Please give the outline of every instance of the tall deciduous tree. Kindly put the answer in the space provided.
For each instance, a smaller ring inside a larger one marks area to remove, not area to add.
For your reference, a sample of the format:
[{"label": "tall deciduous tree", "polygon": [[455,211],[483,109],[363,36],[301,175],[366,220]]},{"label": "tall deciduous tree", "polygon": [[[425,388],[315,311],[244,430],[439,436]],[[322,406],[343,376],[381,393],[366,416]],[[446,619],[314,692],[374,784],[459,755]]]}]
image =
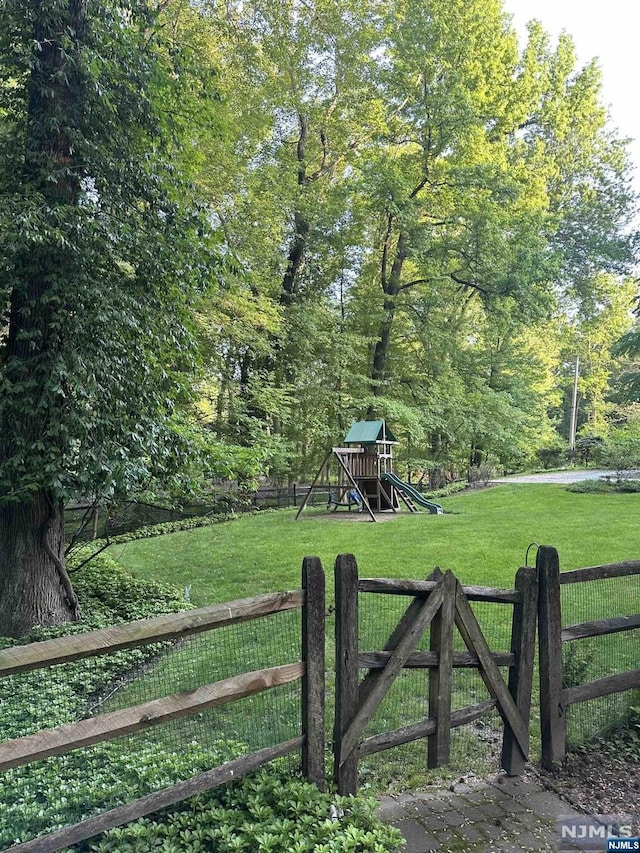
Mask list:
[{"label": "tall deciduous tree", "polygon": [[553,46],[540,25],[534,23],[522,53],[500,0],[434,0],[427,5],[413,0],[288,0],[276,6],[268,0],[212,2],[210,22],[220,45],[220,76],[234,139],[214,134],[202,170],[230,246],[247,269],[241,302],[230,302],[230,324],[216,307],[212,366],[219,379],[211,384],[218,434],[251,443],[260,438],[293,448],[290,472],[299,477],[352,417],[383,413],[409,434],[416,454],[463,459],[491,454],[518,459],[528,436],[549,436],[553,419],[538,427],[551,398],[532,371],[522,371],[522,341],[551,319],[560,296],[571,301],[569,313],[589,299],[596,270],[623,271],[633,248],[622,232],[632,209],[625,146],[610,131],[601,105],[597,66],[577,70],[570,37]]},{"label": "tall deciduous tree", "polygon": [[380,320],[370,365],[371,391],[376,398],[384,395],[391,376],[388,366],[396,314],[426,291],[449,280],[464,297],[473,293],[486,302],[508,296],[532,306],[537,301],[528,294],[548,277],[544,256],[539,202],[534,198],[525,168],[514,163],[515,136],[523,116],[516,95],[518,61],[517,44],[498,0],[483,3],[466,0],[426,5],[409,0],[399,0],[388,5],[387,69],[381,75],[388,119],[379,143],[374,167],[369,170],[369,197],[378,225],[373,254],[379,269],[377,275],[382,295]]},{"label": "tall deciduous tree", "polygon": [[624,361],[612,354],[612,349],[618,340],[630,330],[632,325],[631,311],[638,284],[631,279],[621,282],[612,275],[599,275],[592,281],[589,291],[589,299],[581,302],[570,319],[565,321],[562,328],[561,377],[564,393],[561,428],[564,435],[569,436],[576,359],[578,360],[577,411],[577,426],[579,434],[596,435],[606,438],[612,417],[617,420],[615,415],[616,405],[609,397],[612,385],[625,366]]},{"label": "tall deciduous tree", "polygon": [[63,501],[73,495],[96,496],[138,486],[178,465],[183,448],[171,423],[178,401],[188,392],[184,374],[193,364],[193,340],[188,328],[187,303],[195,285],[205,282],[209,260],[204,221],[189,203],[189,193],[170,163],[177,150],[172,109],[179,102],[182,77],[178,54],[164,50],[155,12],[149,3],[123,0],[3,0],[0,28],[0,89],[5,109],[0,119],[0,196],[0,595],[0,634],[19,635],[36,623],[48,625],[78,617],[78,604],[64,562]]},{"label": "tall deciduous tree", "polygon": [[[267,334],[224,346],[224,331],[218,344],[224,349],[220,383],[228,403],[223,407],[243,429],[236,429],[237,439],[254,442],[260,433],[282,434],[299,385],[308,388],[304,373],[312,336],[319,342],[326,332],[309,321],[312,316],[326,318],[325,311],[343,270],[343,255],[349,249],[350,203],[345,181],[360,148],[370,139],[374,113],[375,90],[371,83],[375,42],[376,4],[342,0],[287,1],[277,4],[263,0],[212,5],[210,25],[227,47],[222,58],[221,73],[236,139],[233,178],[210,188],[212,204],[219,213],[230,249],[244,262],[253,304],[265,311]],[[212,174],[220,157],[215,150],[203,165],[203,177]],[[280,323],[276,328],[268,314],[266,299],[275,307]]]},{"label": "tall deciduous tree", "polygon": [[[563,36],[555,50],[539,25],[532,25],[529,42],[521,56],[500,2],[480,3],[470,0],[425,6],[405,0],[389,3],[389,28],[380,80],[386,122],[363,170],[362,197],[371,210],[368,266],[358,285],[358,298],[371,301],[365,327],[374,338],[369,365],[371,388],[370,414],[389,412],[391,404],[412,398],[434,428],[440,419],[436,444],[452,429],[442,421],[436,380],[446,375],[451,345],[434,352],[445,305],[444,317],[463,316],[470,299],[481,308],[488,328],[496,326],[497,354],[505,354],[517,342],[518,328],[545,320],[559,296],[575,305],[591,299],[595,270],[624,271],[633,259],[633,239],[626,231],[633,208],[625,146],[608,128],[606,112],[600,105],[600,76],[594,63],[578,71],[570,38]],[[458,360],[449,398],[466,385],[460,364],[473,362],[476,382],[485,382],[483,394],[475,394],[475,421],[496,424],[499,411],[506,426],[518,422],[511,412],[537,395],[514,394],[508,406],[495,369],[484,380],[481,362],[468,358]],[[419,325],[432,327],[428,349],[419,350]],[[506,310],[511,315],[509,339],[503,339],[501,317]],[[468,386],[465,396],[468,423],[473,419]],[[454,320],[448,336],[453,343],[458,323]],[[516,445],[520,426],[512,432],[511,444]],[[454,427],[458,437],[473,430]],[[458,351],[465,350],[463,330]]]}]

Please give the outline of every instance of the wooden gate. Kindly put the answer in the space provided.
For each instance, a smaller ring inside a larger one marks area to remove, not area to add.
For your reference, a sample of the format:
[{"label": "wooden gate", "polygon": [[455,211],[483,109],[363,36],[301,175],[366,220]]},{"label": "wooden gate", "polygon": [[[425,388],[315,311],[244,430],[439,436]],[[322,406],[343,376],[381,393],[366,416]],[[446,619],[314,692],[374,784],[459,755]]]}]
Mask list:
[{"label": "wooden gate", "polygon": [[[334,726],[334,777],[340,794],[356,793],[357,785],[357,768],[360,757],[422,738],[428,737],[427,767],[441,766],[449,762],[451,729],[472,722],[496,708],[505,724],[502,751],[502,766],[512,776],[523,771],[529,748],[529,725],[536,628],[537,582],[535,569],[524,567],[518,570],[513,591],[461,585],[450,571],[443,573],[437,569],[427,581],[384,579],[359,579],[354,555],[340,555],[335,562],[336,626],[336,708]],[[367,725],[403,668],[429,668],[428,718],[392,731],[361,739]],[[412,600],[381,652],[358,653],[358,593],[373,593],[411,596]],[[469,601],[494,602],[513,606],[510,652],[491,652]],[[452,667],[477,668],[492,698],[472,706],[451,712]],[[415,650],[426,628],[430,628],[430,652]],[[468,652],[454,652],[454,625],[463,639]],[[506,682],[500,671],[500,666],[510,668]],[[359,679],[359,669],[368,670],[363,680]]]}]

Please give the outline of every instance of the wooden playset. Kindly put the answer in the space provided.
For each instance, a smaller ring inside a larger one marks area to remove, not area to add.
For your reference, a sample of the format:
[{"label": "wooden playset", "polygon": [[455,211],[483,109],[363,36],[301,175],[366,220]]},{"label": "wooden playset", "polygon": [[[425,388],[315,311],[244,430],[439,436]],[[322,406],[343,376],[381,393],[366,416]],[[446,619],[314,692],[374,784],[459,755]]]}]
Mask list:
[{"label": "wooden playset", "polygon": [[372,521],[377,521],[375,513],[387,511],[397,512],[400,499],[411,512],[418,512],[417,505],[425,508],[434,513],[441,513],[443,509],[439,505],[426,500],[413,487],[399,479],[393,472],[393,447],[399,443],[382,419],[371,421],[361,421],[353,424],[346,436],[341,447],[333,447],[325,458],[316,475],[309,491],[295,518],[300,517],[320,479],[329,483],[330,494],[328,502],[328,510],[335,511],[342,508],[367,512]]}]

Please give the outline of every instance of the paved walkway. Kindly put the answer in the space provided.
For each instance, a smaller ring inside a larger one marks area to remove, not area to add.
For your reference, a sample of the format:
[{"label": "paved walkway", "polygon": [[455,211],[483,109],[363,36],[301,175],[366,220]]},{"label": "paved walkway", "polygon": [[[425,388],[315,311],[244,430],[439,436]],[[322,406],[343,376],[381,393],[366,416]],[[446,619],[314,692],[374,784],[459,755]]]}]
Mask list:
[{"label": "paved walkway", "polygon": [[510,777],[500,774],[482,781],[452,785],[450,790],[431,792],[419,792],[381,797],[379,814],[382,819],[398,828],[406,840],[405,853],[463,853],[524,853],[528,851],[535,853],[554,853],[557,849],[556,818],[581,815],[557,795],[542,788],[539,783],[528,777]]}]

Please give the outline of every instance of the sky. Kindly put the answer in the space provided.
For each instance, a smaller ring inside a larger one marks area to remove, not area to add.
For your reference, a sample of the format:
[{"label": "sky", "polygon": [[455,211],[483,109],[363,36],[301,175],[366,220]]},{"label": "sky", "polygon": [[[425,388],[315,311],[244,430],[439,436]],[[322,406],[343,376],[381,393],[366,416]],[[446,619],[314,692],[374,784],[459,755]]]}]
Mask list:
[{"label": "sky", "polygon": [[640,61],[640,3],[635,0],[563,0],[504,0],[505,11],[511,14],[522,44],[526,35],[525,23],[533,18],[541,21],[545,29],[555,40],[563,29],[572,36],[577,50],[578,62],[583,65],[594,57],[598,57],[603,76],[603,101],[610,111],[612,125],[617,128],[622,137],[633,137],[634,141],[629,149],[635,168],[634,174],[636,191],[640,193],[640,109],[638,65]]}]

